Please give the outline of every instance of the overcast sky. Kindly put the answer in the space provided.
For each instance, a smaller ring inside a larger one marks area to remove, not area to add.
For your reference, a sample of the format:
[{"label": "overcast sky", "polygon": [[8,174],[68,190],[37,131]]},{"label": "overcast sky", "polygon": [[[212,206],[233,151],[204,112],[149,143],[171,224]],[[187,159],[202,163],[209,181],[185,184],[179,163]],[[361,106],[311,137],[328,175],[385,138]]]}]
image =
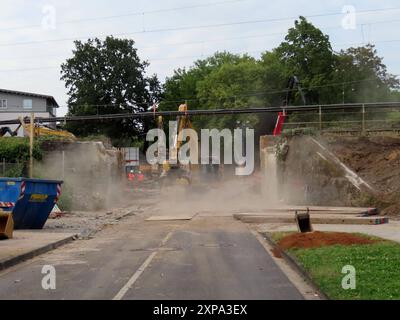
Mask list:
[{"label": "overcast sky", "polygon": [[[57,113],[61,116],[65,114],[67,96],[64,84],[60,79],[60,65],[66,58],[70,57],[74,39],[85,39],[96,36],[103,38],[108,35],[134,39],[139,50],[140,57],[150,62],[149,73],[156,73],[162,82],[173,73],[174,69],[191,65],[194,60],[207,56],[217,51],[225,50],[236,53],[248,52],[258,58],[261,52],[276,47],[283,39],[288,28],[293,25],[293,17],[303,15],[330,36],[334,51],[369,42],[376,44],[379,55],[383,56],[390,72],[394,74],[400,74],[400,66],[398,57],[400,48],[400,37],[398,31],[400,24],[400,2],[395,0],[350,0],[346,1],[334,0],[280,0],[276,1],[256,0],[147,0],[42,0],[1,0],[0,21],[0,88],[53,95],[62,107]],[[353,6],[357,12],[355,24],[351,15],[342,14],[344,6]]]}]

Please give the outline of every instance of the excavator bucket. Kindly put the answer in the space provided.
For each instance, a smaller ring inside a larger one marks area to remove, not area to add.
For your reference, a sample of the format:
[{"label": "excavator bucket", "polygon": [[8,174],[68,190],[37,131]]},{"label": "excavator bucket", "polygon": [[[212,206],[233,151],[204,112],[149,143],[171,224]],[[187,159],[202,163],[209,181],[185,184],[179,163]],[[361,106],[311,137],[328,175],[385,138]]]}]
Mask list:
[{"label": "excavator bucket", "polygon": [[308,208],[306,213],[298,213],[296,210],[295,215],[295,216],[299,232],[304,233],[306,233],[313,232],[313,228],[311,222],[309,209]]},{"label": "excavator bucket", "polygon": [[14,224],[12,213],[0,212],[0,240],[12,239],[13,236]]}]

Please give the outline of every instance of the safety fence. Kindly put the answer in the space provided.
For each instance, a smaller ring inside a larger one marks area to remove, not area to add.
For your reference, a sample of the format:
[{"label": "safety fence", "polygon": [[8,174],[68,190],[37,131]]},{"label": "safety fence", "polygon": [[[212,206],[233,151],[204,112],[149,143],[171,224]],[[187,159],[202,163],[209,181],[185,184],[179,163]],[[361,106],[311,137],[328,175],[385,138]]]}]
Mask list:
[{"label": "safety fence", "polygon": [[27,175],[28,162],[18,162],[12,163],[8,162],[7,163],[5,159],[1,159],[0,166],[0,177],[23,177]]},{"label": "safety fence", "polygon": [[324,106],[316,106],[302,110],[290,111],[290,107],[287,113],[288,117],[284,127],[285,130],[308,128],[326,132],[330,131],[335,132],[346,131],[361,132],[400,131],[400,106],[396,104],[387,103],[389,104],[372,104]]}]

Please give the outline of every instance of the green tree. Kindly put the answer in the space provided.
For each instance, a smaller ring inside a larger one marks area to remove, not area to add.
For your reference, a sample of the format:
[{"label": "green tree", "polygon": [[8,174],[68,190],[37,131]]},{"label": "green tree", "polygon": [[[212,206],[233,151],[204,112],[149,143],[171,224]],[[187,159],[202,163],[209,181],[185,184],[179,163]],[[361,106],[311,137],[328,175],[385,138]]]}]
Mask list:
[{"label": "green tree", "polygon": [[[206,109],[237,108],[249,106],[249,104],[258,105],[248,93],[260,90],[261,78],[261,70],[255,59],[247,55],[238,55],[225,52],[218,52],[212,56],[205,59],[196,61],[190,69],[180,69],[176,70],[171,78],[168,78],[164,86],[164,94],[165,102],[161,103],[161,110],[177,110],[179,104],[187,102],[190,110]],[[195,128],[236,127],[236,121],[241,117],[233,116],[225,116],[216,118],[198,116],[193,119]]]},{"label": "green tree", "polygon": [[342,50],[336,57],[335,70],[332,75],[332,81],[337,89],[331,91],[333,101],[349,103],[366,102],[382,102],[394,99],[393,90],[399,89],[399,81],[395,76],[388,73],[386,65],[383,62],[383,58],[379,57],[374,46],[369,44],[363,47],[354,48],[350,48],[346,50]]},{"label": "green tree", "polygon": [[190,103],[190,108],[195,110],[200,109],[203,105],[199,102],[198,91],[198,83],[203,80],[214,70],[219,68],[223,65],[229,63],[237,63],[241,58],[240,56],[226,52],[217,52],[212,56],[202,60],[195,61],[193,66],[187,70],[188,69],[179,69],[175,70],[173,76],[168,78],[167,79],[164,86],[164,100],[166,101],[161,104],[162,110],[177,110],[179,105],[180,104],[186,101]]},{"label": "green tree", "polygon": [[[261,82],[262,69],[255,59],[249,56],[245,55],[237,59],[224,63],[213,70],[197,84],[197,95],[200,101],[204,101],[201,105],[206,109],[241,109],[250,107],[260,107],[263,105],[262,100],[257,95],[262,88],[262,80]],[[235,128],[238,120],[243,122],[244,118],[236,115],[217,117],[205,119],[203,126],[215,128]],[[258,118],[254,116],[245,116],[246,120],[253,126],[257,124]]]},{"label": "green tree", "polygon": [[[130,40],[108,37],[103,41],[96,39],[90,39],[86,42],[76,41],[72,59],[68,59],[61,67],[61,79],[65,81],[69,96],[68,103],[69,115],[87,115],[129,113],[134,113],[144,111],[158,99],[161,93],[161,86],[155,75],[149,77],[144,74],[149,64],[145,61],[141,61],[137,54],[134,41]],[[123,119],[98,122],[74,123],[69,125],[68,129],[80,136],[96,135],[103,134],[113,139],[129,139],[146,131],[150,125],[149,120]]]},{"label": "green tree", "polygon": [[295,21],[295,26],[289,30],[285,39],[276,50],[276,54],[279,56],[281,63],[285,65],[292,74],[297,76],[301,80],[302,86],[306,89],[308,103],[323,103],[325,94],[330,91],[323,87],[329,82],[329,78],[334,69],[334,53],[328,36],[324,34],[321,30],[317,28],[304,17],[301,17]]},{"label": "green tree", "polygon": [[[215,54],[208,58],[196,61],[190,69],[178,69],[171,78],[168,78],[164,86],[164,96],[167,101],[161,104],[161,110],[177,110],[178,105],[187,101],[190,109],[241,108],[251,107],[272,107],[281,106],[287,92],[287,84],[290,77],[294,75],[299,79],[308,104],[323,104],[348,102],[368,102],[394,100],[399,100],[399,82],[396,77],[388,73],[386,67],[373,46],[353,48],[335,54],[332,48],[329,37],[303,17],[300,17],[289,30],[285,40],[277,48],[263,53],[259,60],[246,55],[238,55],[225,52]],[[270,132],[275,124],[275,118],[267,115],[247,116],[234,116],[212,117],[197,117],[193,119],[196,128],[235,127],[237,119],[249,121],[257,131],[256,135]],[[302,105],[303,101],[296,88],[292,105]],[[296,115],[292,115],[291,119],[296,119]]]}]

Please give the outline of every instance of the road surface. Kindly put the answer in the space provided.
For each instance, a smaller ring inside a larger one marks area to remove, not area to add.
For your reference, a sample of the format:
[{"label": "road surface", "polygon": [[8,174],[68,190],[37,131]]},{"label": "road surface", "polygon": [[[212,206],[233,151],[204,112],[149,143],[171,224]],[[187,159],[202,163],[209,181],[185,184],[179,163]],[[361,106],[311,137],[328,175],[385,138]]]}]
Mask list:
[{"label": "road surface", "polygon": [[[148,299],[152,300],[187,299],[205,300],[210,299],[254,299],[258,300],[273,299],[304,299],[301,294],[276,264],[270,254],[244,224],[235,220],[231,217],[197,217],[189,221],[166,221],[147,222],[141,217],[128,217],[116,225],[108,226],[89,240],[79,240],[0,273],[0,299],[106,299],[125,300]],[[53,265],[56,271],[56,290],[46,290],[42,289],[42,269],[44,265]]]}]

